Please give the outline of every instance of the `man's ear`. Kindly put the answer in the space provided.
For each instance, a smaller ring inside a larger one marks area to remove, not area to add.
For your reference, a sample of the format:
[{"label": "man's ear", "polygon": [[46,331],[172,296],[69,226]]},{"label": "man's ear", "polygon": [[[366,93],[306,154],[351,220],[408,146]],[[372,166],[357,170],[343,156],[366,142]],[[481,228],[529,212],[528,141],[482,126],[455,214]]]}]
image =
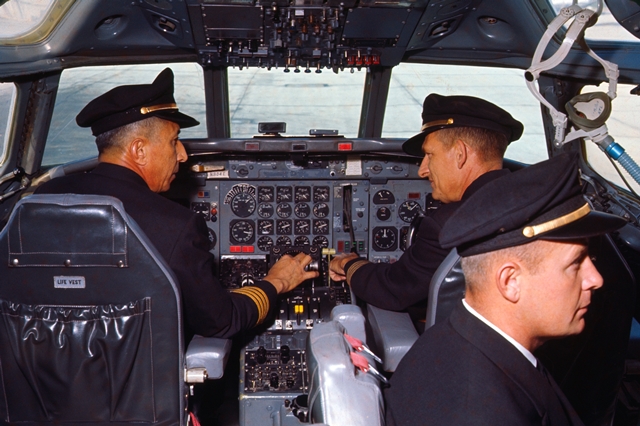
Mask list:
[{"label": "man's ear", "polygon": [[468,160],[469,153],[468,151],[469,147],[465,144],[463,140],[457,139],[453,147],[455,155],[456,165],[460,170]]},{"label": "man's ear", "polygon": [[495,284],[502,297],[512,303],[516,303],[519,301],[521,293],[522,277],[522,267],[518,262],[508,261],[500,265],[496,272],[495,279]]},{"label": "man's ear", "polygon": [[129,143],[128,149],[128,153],[132,159],[137,165],[141,166],[145,165],[148,161],[148,140],[138,137]]}]

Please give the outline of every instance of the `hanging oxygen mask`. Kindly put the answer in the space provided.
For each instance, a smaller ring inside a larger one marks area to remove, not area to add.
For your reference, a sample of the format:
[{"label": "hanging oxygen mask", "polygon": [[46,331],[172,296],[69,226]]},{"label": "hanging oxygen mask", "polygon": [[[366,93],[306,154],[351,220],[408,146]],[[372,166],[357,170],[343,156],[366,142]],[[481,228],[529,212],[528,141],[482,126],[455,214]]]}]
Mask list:
[{"label": "hanging oxygen mask", "polygon": [[[563,8],[549,25],[542,37],[535,51],[530,68],[525,72],[526,84],[533,95],[549,110],[555,130],[554,144],[559,147],[578,138],[590,139],[612,159],[618,161],[636,182],[640,184],[640,167],[608,133],[606,122],[611,112],[611,102],[616,96],[618,73],[618,66],[601,58],[589,48],[584,38],[584,33],[587,28],[595,24],[603,9],[603,0],[598,0],[598,6],[596,11],[585,9],[576,4]],[[536,87],[535,83],[541,72],[549,70],[561,63],[568,54],[574,43],[578,44],[586,53],[601,64],[608,79],[608,93],[596,92],[578,95],[565,104],[566,115],[555,109],[542,95]],[[543,62],[542,56],[549,42],[561,27],[573,18],[566,32],[564,40],[558,50]],[[576,129],[565,135],[567,122],[567,114]]]}]

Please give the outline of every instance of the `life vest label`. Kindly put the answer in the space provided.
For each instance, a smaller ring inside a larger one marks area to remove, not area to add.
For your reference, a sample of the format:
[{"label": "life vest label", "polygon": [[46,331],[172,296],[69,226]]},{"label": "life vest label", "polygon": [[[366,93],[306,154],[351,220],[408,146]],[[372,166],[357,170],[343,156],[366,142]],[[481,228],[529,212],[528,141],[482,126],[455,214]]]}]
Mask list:
[{"label": "life vest label", "polygon": [[72,288],[77,289],[83,289],[86,287],[85,282],[85,276],[54,276],[54,288],[59,288],[68,289]]}]

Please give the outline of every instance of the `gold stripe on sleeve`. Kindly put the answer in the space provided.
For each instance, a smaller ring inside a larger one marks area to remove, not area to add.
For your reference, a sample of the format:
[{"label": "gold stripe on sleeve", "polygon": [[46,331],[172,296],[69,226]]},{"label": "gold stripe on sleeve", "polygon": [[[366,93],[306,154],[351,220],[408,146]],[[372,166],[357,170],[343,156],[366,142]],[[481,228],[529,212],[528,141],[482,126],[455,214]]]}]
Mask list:
[{"label": "gold stripe on sleeve", "polygon": [[269,311],[269,302],[268,297],[264,291],[258,287],[254,286],[249,286],[238,289],[230,290],[234,293],[243,295],[250,298],[254,303],[258,310],[258,319],[256,325],[262,323],[265,319]]},{"label": "gold stripe on sleeve", "polygon": [[346,277],[346,280],[349,285],[351,285],[351,280],[353,275],[358,269],[366,264],[370,263],[369,261],[365,260],[361,260],[352,264],[348,269]]}]

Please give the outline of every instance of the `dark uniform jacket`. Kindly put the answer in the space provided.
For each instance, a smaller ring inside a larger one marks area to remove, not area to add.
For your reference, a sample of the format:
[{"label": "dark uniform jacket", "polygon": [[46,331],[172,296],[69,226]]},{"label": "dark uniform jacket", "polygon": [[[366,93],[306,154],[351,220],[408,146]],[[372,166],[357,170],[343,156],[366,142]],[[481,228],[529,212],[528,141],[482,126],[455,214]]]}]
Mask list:
[{"label": "dark uniform jacket", "polygon": [[400,363],[391,380],[391,385],[385,392],[387,407],[387,426],[430,425],[510,425],[579,425],[583,424],[553,380],[546,377],[515,347],[494,330],[474,316],[459,302],[449,319],[430,327],[417,341]]},{"label": "dark uniform jacket", "polygon": [[153,192],[139,175],[131,170],[114,164],[101,163],[90,173],[67,176],[51,180],[38,188],[37,193],[64,193],[110,195],[121,200],[127,213],[136,221],[176,275],[181,291],[184,315],[185,335],[188,341],[194,333],[206,336],[229,337],[242,330],[250,328],[264,320],[274,305],[277,293],[275,287],[266,281],[260,281],[255,284],[230,293],[221,286],[214,274],[214,257],[209,251],[210,243],[206,224],[203,218],[184,207]]},{"label": "dark uniform jacket", "polygon": [[506,168],[486,173],[475,180],[465,191],[461,201],[440,205],[431,215],[427,215],[422,221],[416,235],[416,240],[394,264],[375,264],[362,259],[358,259],[348,262],[345,266],[345,273],[348,282],[355,295],[366,302],[383,309],[397,311],[405,309],[428,298],[429,290],[429,284],[434,273],[450,251],[441,247],[438,240],[440,231],[448,219],[465,200],[485,184],[509,172]]}]

